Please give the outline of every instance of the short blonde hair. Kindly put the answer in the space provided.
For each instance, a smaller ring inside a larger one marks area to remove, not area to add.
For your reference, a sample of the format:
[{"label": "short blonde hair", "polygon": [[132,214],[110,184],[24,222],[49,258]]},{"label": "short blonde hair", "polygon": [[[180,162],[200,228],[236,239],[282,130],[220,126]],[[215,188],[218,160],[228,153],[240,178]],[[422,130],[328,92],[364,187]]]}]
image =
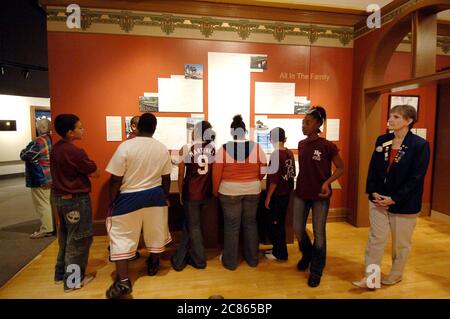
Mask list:
[{"label": "short blonde hair", "polygon": [[415,108],[413,106],[409,105],[396,105],[390,110],[390,114],[392,113],[396,113],[400,114],[403,118],[407,120],[412,119],[412,121],[409,126],[410,130],[417,121],[417,112]]},{"label": "short blonde hair", "polygon": [[38,135],[42,135],[47,134],[50,132],[50,121],[46,118],[42,118],[36,122],[36,129],[38,133]]}]

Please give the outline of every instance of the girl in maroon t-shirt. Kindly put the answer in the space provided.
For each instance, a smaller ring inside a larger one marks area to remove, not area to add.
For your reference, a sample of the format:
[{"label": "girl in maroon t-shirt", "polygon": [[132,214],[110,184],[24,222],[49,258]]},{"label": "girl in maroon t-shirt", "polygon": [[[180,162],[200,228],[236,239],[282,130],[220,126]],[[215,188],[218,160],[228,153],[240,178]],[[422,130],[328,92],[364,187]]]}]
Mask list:
[{"label": "girl in maroon t-shirt", "polygon": [[273,245],[272,250],[266,251],[265,257],[271,260],[288,260],[288,254],[286,242],[285,219],[291,193],[294,187],[294,179],[296,174],[295,169],[295,161],[293,153],[283,145],[286,141],[285,131],[281,128],[277,127],[270,131],[270,140],[275,149],[271,156],[268,170],[266,188],[267,194],[265,202],[265,207],[269,210],[267,220],[269,237]]},{"label": "girl in maroon t-shirt", "polygon": [[[319,136],[320,129],[326,118],[326,113],[323,107],[317,106],[309,110],[303,120],[302,129],[303,133],[307,138],[298,142],[298,150],[299,172],[297,178],[294,200],[294,228],[299,244],[300,249],[303,255],[297,266],[300,271],[308,269],[311,263],[308,285],[316,288],[320,283],[321,277],[326,260],[326,224],[331,194],[331,183],[340,177],[343,173],[343,162],[338,153],[339,151],[335,144]],[[314,245],[310,239],[306,232],[306,225],[310,209],[312,209],[312,215],[314,238]],[[335,163],[336,169],[332,175],[331,163]]]}]

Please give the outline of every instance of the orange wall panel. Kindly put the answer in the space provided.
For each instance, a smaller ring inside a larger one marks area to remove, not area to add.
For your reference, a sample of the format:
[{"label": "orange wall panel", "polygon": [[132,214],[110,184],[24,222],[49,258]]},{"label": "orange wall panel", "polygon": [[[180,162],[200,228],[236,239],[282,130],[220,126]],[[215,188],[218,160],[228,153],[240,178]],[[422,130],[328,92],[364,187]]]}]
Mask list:
[{"label": "orange wall panel", "polygon": [[[92,199],[95,220],[104,219],[107,213],[107,182],[110,175],[103,170],[120,142],[106,142],[105,115],[126,116],[139,114],[138,99],[145,92],[157,92],[157,77],[169,77],[174,74],[184,74],[184,63],[204,64],[204,112],[207,117],[207,102],[208,52],[252,53],[268,55],[268,68],[262,73],[251,73],[251,122],[249,126],[253,126],[254,118],[254,81],[296,82],[296,95],[308,95],[313,104],[321,104],[326,108],[330,118],[341,118],[340,140],[338,144],[343,158],[347,163],[349,151],[350,113],[353,53],[352,49],[269,44],[263,44],[135,36],[48,32],[49,75],[52,112],[55,116],[62,113],[74,113],[79,116],[86,130],[85,138],[78,143],[98,165],[102,172],[100,179],[93,179]],[[340,181],[344,189],[334,191],[331,208],[347,208],[347,198],[346,187],[348,179],[347,173]],[[302,79],[299,74],[309,75],[310,72],[317,74],[329,74],[330,81]],[[190,113],[157,113],[158,116],[190,116]],[[301,115],[284,115],[283,117],[303,118]],[[288,79],[280,75],[288,73]]]}]

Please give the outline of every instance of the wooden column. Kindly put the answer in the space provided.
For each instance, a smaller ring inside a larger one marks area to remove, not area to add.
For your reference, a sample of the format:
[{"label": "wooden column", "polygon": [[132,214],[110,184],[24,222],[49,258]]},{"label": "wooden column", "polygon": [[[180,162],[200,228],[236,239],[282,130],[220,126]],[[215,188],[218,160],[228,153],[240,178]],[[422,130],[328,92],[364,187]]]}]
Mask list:
[{"label": "wooden column", "polygon": [[437,32],[437,14],[431,14],[420,11],[415,11],[412,16],[412,78],[432,74],[436,72],[436,54]]}]

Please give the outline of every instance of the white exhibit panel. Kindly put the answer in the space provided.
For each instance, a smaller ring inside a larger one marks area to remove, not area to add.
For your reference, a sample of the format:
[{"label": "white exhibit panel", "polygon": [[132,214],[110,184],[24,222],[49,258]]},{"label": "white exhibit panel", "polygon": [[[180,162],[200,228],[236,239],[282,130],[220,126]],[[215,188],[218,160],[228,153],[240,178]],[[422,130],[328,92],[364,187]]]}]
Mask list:
[{"label": "white exhibit panel", "polygon": [[295,98],[295,83],[275,82],[255,82],[255,114],[294,114]]},{"label": "white exhibit panel", "polygon": [[216,145],[221,145],[228,141],[232,138],[230,134],[230,126],[234,115],[240,114],[245,122],[248,131],[250,131],[250,125],[249,121],[250,115],[250,55],[243,54],[208,52],[208,119],[216,133]]},{"label": "white exhibit panel", "polygon": [[179,150],[182,146],[186,144],[187,140],[186,117],[157,117],[157,126],[153,137],[157,140],[164,144],[169,150]]},{"label": "white exhibit panel", "polygon": [[109,141],[122,141],[122,117],[120,116],[106,116],[106,140]]},{"label": "white exhibit panel", "polygon": [[340,120],[341,119],[327,119],[326,122],[326,139],[330,141],[339,141]]},{"label": "white exhibit panel", "polygon": [[203,112],[203,80],[193,79],[177,78],[158,78],[159,112]]}]

